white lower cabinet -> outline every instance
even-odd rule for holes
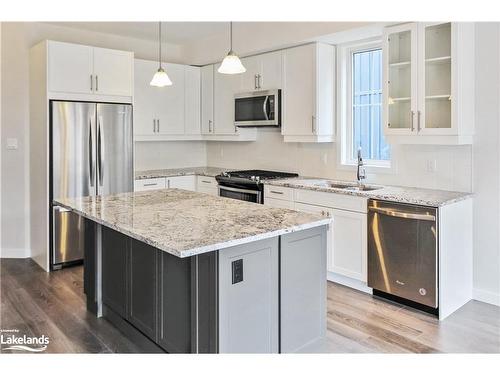
[[[218,184],[215,178],[211,177],[201,176],[197,176],[197,191],[203,193],[209,194],[211,195],[218,196]]]
[[[322,215],[333,219],[328,232],[327,245],[327,263],[328,279],[363,291],[369,290],[366,285],[367,281],[367,198],[324,192],[320,192],[302,189],[295,189],[278,186],[266,185],[264,189],[264,204],[273,207],[294,209],[300,211]]]
[[[191,175],[189,176],[184,176],[164,177],[143,179],[134,181],[134,191],[142,191],[162,189],[169,188],[174,188],[193,191],[196,191],[196,176]]]

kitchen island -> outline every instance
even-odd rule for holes
[[[326,330],[326,231],[331,219],[320,216],[176,189],[165,189],[152,191],[59,200],[55,203],[85,217],[85,236],[84,286],[89,310],[109,320],[137,342],[143,342],[146,350],[185,353],[272,353],[300,351],[324,338]]]

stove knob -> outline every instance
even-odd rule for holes
[[[220,174],[224,177],[230,177],[229,173],[224,171]]]
[[[420,287],[419,292],[422,296],[424,296],[428,293],[427,292],[425,288],[421,288]]]
[[[257,179],[256,176],[252,175],[251,177],[250,175],[250,179],[253,181],[255,181]]]

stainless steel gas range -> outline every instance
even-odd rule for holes
[[[297,177],[299,174],[282,172],[259,170],[243,170],[241,171],[223,172],[223,173],[215,177],[218,183],[219,196],[263,204],[264,203],[263,186],[263,182],[266,180]]]

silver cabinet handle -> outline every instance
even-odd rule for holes
[[[93,76],[91,73],[90,78],[90,90],[92,93],[93,89]]]
[[[421,116],[421,112],[419,109],[417,112],[417,132],[420,132],[421,128],[421,124],[420,122]]]
[[[157,119],[157,131],[159,134],[160,130],[160,119]]]
[[[212,120],[210,120],[208,121],[209,125],[209,133],[213,132],[212,131]]]
[[[258,87],[258,75],[256,75],[258,74],[254,75],[254,89],[257,89]]]
[[[270,190],[270,193],[275,194],[283,195],[284,193],[283,192]]]
[[[261,86],[261,76],[259,73],[257,76],[258,87],[260,90]]]
[[[409,114],[410,118],[410,126],[411,126],[410,128],[413,133],[414,129],[414,111],[412,110],[411,109]]]
[[[170,188],[170,184],[171,182],[168,178],[167,180],[167,188]]]
[[[313,114],[311,121],[312,129],[312,133],[315,134],[316,132],[316,118]]]
[[[153,119],[153,133],[157,132],[156,131],[156,119]]]
[[[96,83],[95,82],[96,89],[96,93],[98,90],[98,75],[96,75],[95,81]]]
[[[201,180],[201,182],[210,184],[213,182],[205,180]]]
[[[436,221],[436,217],[434,215],[424,214],[413,213],[409,212],[397,211],[392,209],[376,207],[369,207],[369,211],[372,211],[381,214],[389,216],[407,219],[423,220],[428,221]]]
[[[144,187],[149,186],[156,186],[159,184],[155,183],[144,183],[143,185]]]

